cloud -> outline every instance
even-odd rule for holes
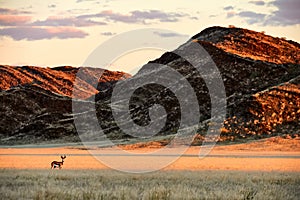
[[[195,20],[199,20],[199,18],[195,16],[191,16],[190,19]]]
[[[29,22],[30,22],[31,18],[30,16],[26,16],[12,15],[0,15],[0,26],[12,26],[23,25]]]
[[[0,36],[7,36],[12,38],[17,41],[22,40],[30,40],[28,41],[37,40],[48,39],[57,38],[61,39],[76,38],[83,38],[87,36],[88,34],[80,30],[73,28],[69,28],[63,27],[65,28],[57,27],[46,28],[32,27],[17,27],[13,28],[8,28],[0,29]]]
[[[185,14],[170,12],[164,12],[157,10],[140,11],[136,10],[131,12],[127,14],[116,13],[111,10],[106,10],[96,14],[82,15],[78,17],[81,18],[103,18],[108,21],[116,22],[131,23],[149,23],[146,21],[153,20],[157,20],[161,22],[176,22],[181,18],[189,15]]]
[[[116,34],[117,33],[107,32],[102,32],[101,35],[107,36],[111,36]]]
[[[181,17],[185,16],[185,15],[177,13],[167,13],[157,10],[151,10],[149,11],[132,11],[131,13],[133,18],[145,20],[146,19],[159,19],[161,21],[167,21],[165,22],[174,21],[178,21],[178,18]]]
[[[95,18],[104,18],[108,21],[120,22],[129,23],[136,23],[140,21],[140,20],[136,18],[132,15],[126,15],[118,13],[114,13],[114,12],[110,10],[105,10],[107,11],[102,11],[101,13],[88,15],[79,16],[79,17],[84,18],[94,17]]]
[[[0,14],[16,15],[19,14],[31,14],[31,12],[27,11],[20,11],[15,9],[1,8],[0,9]]]
[[[250,23],[250,25],[263,22],[267,16],[266,14],[258,13],[250,11],[244,11],[237,13],[234,11],[231,11],[227,12],[227,18],[232,18],[230,17],[238,16],[244,18],[249,25]]]
[[[17,14],[16,11],[17,10],[14,10],[6,8],[0,8],[0,14]]]
[[[216,14],[212,15],[209,15],[210,18],[214,18],[218,16],[219,15],[214,15]]]
[[[160,19],[160,22],[175,22],[180,21],[176,18],[168,18],[164,19]]]
[[[227,12],[227,18],[230,18],[236,15],[236,12],[232,11],[228,11],[230,12]]]
[[[0,8],[0,26],[12,26],[10,27],[0,29],[0,36],[5,37],[10,37],[15,40],[30,40],[28,41],[37,40],[57,38],[61,39],[76,38],[85,38],[88,34],[81,30],[75,28],[70,26],[82,27],[80,26],[106,25],[106,23],[102,22],[98,22],[87,19],[80,19],[76,17],[63,18],[61,17],[49,17],[45,20],[41,21],[40,20],[32,22],[32,16],[27,16],[19,15],[24,13],[29,14],[30,12],[25,11],[21,11],[13,9],[4,8]],[[56,7],[53,3],[47,6],[51,8]]]
[[[66,10],[67,13],[74,14],[86,13],[90,12],[90,9],[88,8],[75,8],[77,9],[72,9]],[[63,14],[65,14],[64,12]]]
[[[300,6],[300,1],[298,0],[276,0],[272,2],[271,1],[271,5],[277,6],[278,10],[272,13],[266,21],[265,24],[270,25],[281,25],[283,26],[300,24],[300,10],[299,12]]]
[[[232,6],[228,6],[223,8],[225,9],[223,10],[233,10],[235,8]]]
[[[250,11],[244,11],[239,13],[238,12],[238,16],[245,18],[246,18],[247,23],[249,24],[253,24],[258,23],[264,21],[264,20],[266,16],[265,14],[258,13]]]
[[[22,14],[31,14],[31,12],[25,11],[21,11],[14,9],[4,8],[0,8],[0,26],[13,26],[24,25],[30,22],[31,20],[31,16],[25,16]]]
[[[55,4],[52,4],[48,5],[48,8],[55,8],[57,6]]]
[[[152,33],[154,33],[154,34],[159,36],[162,37],[186,37],[187,35],[180,34],[176,33],[168,32],[158,32],[156,31]]]
[[[244,11],[237,14],[239,16],[246,19],[247,23],[250,24],[258,24],[265,25],[278,26],[299,25],[300,23],[300,14],[299,10],[300,6],[300,1],[298,0],[276,0],[268,4],[277,7],[277,10],[270,14],[264,14],[251,11]],[[227,14],[227,17],[231,17],[234,15],[231,15]],[[254,2],[258,2],[260,1],[256,1]]]
[[[52,17],[49,17],[45,20],[41,21],[39,20],[32,23],[31,25],[36,26],[71,26],[80,27],[87,26],[102,25],[106,25],[106,23],[102,22],[97,22],[92,20],[80,18],[74,17],[63,18],[55,16],[50,16]]]
[[[265,5],[265,2],[261,0],[251,0],[253,1],[249,1],[249,3],[254,4],[258,6],[262,6]]]

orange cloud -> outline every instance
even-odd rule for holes
[[[0,26],[10,26],[23,25],[29,22],[30,22],[31,18],[30,16],[26,16],[12,15],[0,15]]]
[[[83,38],[87,36],[88,34],[78,29],[70,27],[56,27],[46,28],[32,27],[28,26],[26,27],[22,27],[8,28],[0,29],[0,36],[6,36],[10,37],[15,40],[31,40],[29,41],[36,40],[48,39],[57,38],[61,39],[76,38]]]

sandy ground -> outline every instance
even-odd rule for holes
[[[234,170],[257,171],[291,171],[300,172],[300,140],[276,138],[270,138],[270,139],[244,144],[216,146],[205,158],[198,158],[200,147],[191,147],[177,160],[163,169],[166,170]],[[64,169],[108,169],[108,167],[89,154],[89,151],[81,148],[71,147],[59,147],[57,148],[0,148],[0,168],[35,169],[50,169],[50,163],[54,160],[60,160],[59,155],[65,154],[67,157],[63,166]],[[134,159],[133,155],[129,157],[122,155],[114,155],[112,148],[105,148],[96,150],[108,158],[116,160],[120,163],[125,163],[129,159]],[[158,150],[154,147],[135,148],[131,145],[123,148],[132,153],[147,153]],[[149,161],[158,162],[162,161],[168,157],[172,153],[156,157],[149,157],[145,156]]]

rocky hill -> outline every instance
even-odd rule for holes
[[[187,80],[194,90],[197,98],[200,110],[200,117],[199,122],[203,128],[199,128],[195,143],[201,143],[205,132],[205,125],[211,117],[211,101],[206,83],[201,76],[189,62],[179,56],[180,52],[185,52],[194,43],[198,43],[207,51],[219,70],[226,90],[227,109],[226,118],[219,141],[234,141],[246,138],[261,138],[276,135],[289,135],[296,138],[300,133],[300,47],[298,43],[281,38],[276,38],[259,32],[238,28],[210,27],[192,37],[189,41],[172,52],[167,52],[157,59],[149,62],[134,77],[142,77],[154,73],[159,75],[162,69],[154,66],[150,63],[157,63],[166,65],[178,72]],[[26,66],[22,67],[0,66],[0,96],[1,100],[0,111],[4,117],[0,120],[0,144],[11,144],[59,140],[64,141],[77,141],[78,139],[73,119],[82,113],[72,113],[72,97],[79,100],[84,99],[86,104],[94,104],[94,94],[96,99],[97,116],[100,124],[106,134],[111,135],[115,138],[126,137],[115,123],[110,106],[110,100],[113,88],[118,80],[130,78],[130,75],[119,72],[104,71],[100,69],[88,68],[81,68],[82,75],[75,93],[72,94],[75,75],[79,68],[68,67],[44,68]],[[181,120],[180,106],[178,100],[172,91],[158,84],[147,84],[135,91],[130,101],[130,111],[135,123],[144,126],[150,124],[149,108],[155,104],[163,105],[167,113],[167,120],[164,128],[160,131],[161,135],[173,134],[178,130]],[[199,63],[203,62],[203,58],[194,57],[193,62]],[[193,55],[192,50],[188,54]],[[99,80],[99,74],[103,74]]]
[[[130,77],[130,75],[122,72],[115,72],[97,68],[76,68],[68,66],[49,68],[45,68],[33,66],[13,67],[15,66],[0,66],[0,100],[1,98],[0,110],[2,117],[0,120],[0,144],[28,143],[54,140],[65,141],[79,141],[74,124],[74,116],[79,113],[72,113],[72,97],[77,100],[93,98],[93,96],[100,93],[108,97],[114,85],[118,80]],[[77,86],[74,90],[79,90],[73,93],[73,86],[76,74],[79,69],[81,73]],[[84,101],[90,103],[93,101]]]
[[[238,28],[233,28],[211,27],[192,37],[202,44],[212,57],[222,74],[228,98],[227,120],[225,120],[220,140],[234,140],[238,138],[252,137],[259,138],[275,135],[289,135],[293,137],[298,137],[300,132],[300,46],[298,43],[281,38],[277,38],[269,36],[264,33]],[[216,51],[211,45],[221,51]],[[235,57],[235,59],[227,59]]]
[[[279,135],[288,134],[294,137],[299,136],[300,124],[300,89],[299,81],[300,75],[300,46],[298,43],[281,38],[277,38],[254,31],[238,28],[211,27],[192,37],[191,40],[181,46],[173,52],[167,52],[157,59],[150,62],[141,69],[136,76],[148,75],[152,73],[159,74],[161,69],[153,66],[151,63],[157,63],[169,66],[181,74],[191,84],[197,96],[200,109],[200,124],[210,118],[211,106],[209,92],[204,80],[188,61],[179,56],[187,52],[193,54],[189,47],[195,42],[201,45],[208,53],[218,68],[222,77],[226,92],[227,100],[227,109],[226,118],[219,141],[234,140],[246,138],[260,138],[275,135]],[[164,88],[156,85],[146,85],[140,92],[136,92],[132,102],[133,114],[137,119],[137,123],[146,125],[149,124],[149,114],[146,110],[154,104],[160,104],[164,106],[168,112],[166,126],[162,129],[161,134],[167,134],[177,132],[180,122],[180,107],[177,100],[172,92],[168,91]],[[206,131],[202,129],[198,129],[199,135],[195,138],[201,142]],[[203,58],[193,57],[193,63],[201,63]]]

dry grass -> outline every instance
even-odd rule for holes
[[[208,171],[195,172],[187,171],[175,171],[159,172],[144,174],[128,174],[107,170],[15,170],[4,169],[0,170],[1,199],[147,199],[151,200],[160,199],[299,199],[300,193],[299,187],[300,183],[300,173],[263,172],[250,172]]]
[[[300,199],[300,167],[299,158],[273,158],[274,155],[299,155],[299,140],[290,140],[273,138],[244,144],[228,145],[223,145],[215,147],[210,155],[245,155],[246,157],[206,157],[202,159],[184,156],[161,171],[144,174],[129,174],[108,170],[107,167],[88,154],[87,150],[81,147],[37,148],[22,149],[18,148],[6,148],[0,149],[0,199],[144,199],[148,200],[169,199]],[[59,158],[60,153],[68,155],[62,170],[50,170],[50,162]],[[148,146],[140,148],[127,148],[133,151],[147,152],[154,150]],[[199,147],[191,147],[185,154],[194,155],[199,154]],[[260,158],[247,157],[253,155],[269,155],[272,157]],[[109,153],[111,148],[99,149],[103,153]],[[126,157],[116,157],[122,162],[126,162]]]

